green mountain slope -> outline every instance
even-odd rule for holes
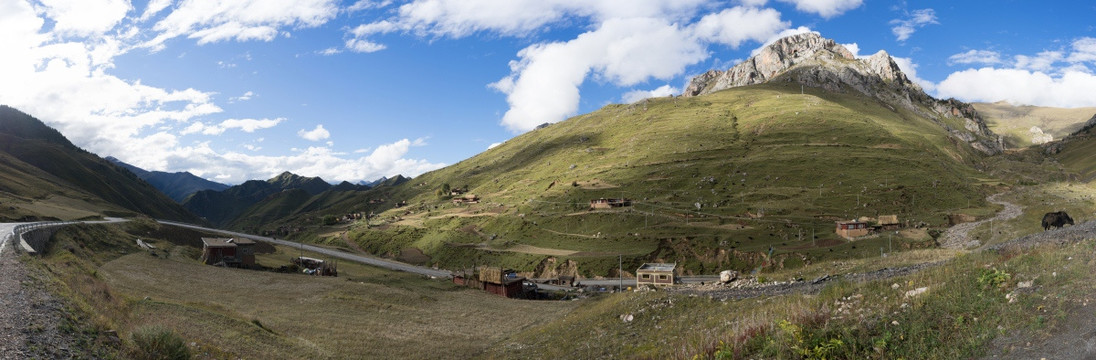
[[[408,200],[410,208],[393,209],[372,222],[373,226],[353,234],[366,249],[387,255],[415,247],[443,264],[496,263],[531,270],[546,256],[558,253],[598,269],[616,268],[616,254],[626,255],[626,268],[644,261],[678,261],[689,271],[709,273],[720,268],[748,269],[768,263],[788,266],[828,258],[877,254],[884,238],[848,242],[834,235],[834,220],[890,214],[912,225],[944,226],[948,213],[988,214],[984,201],[990,181],[974,169],[984,156],[950,131],[963,128],[963,118],[925,117],[928,108],[903,109],[854,92],[833,92],[780,81],[727,90],[695,98],[661,98],[630,105],[615,105],[525,134],[472,158],[416,178],[413,185],[400,187],[394,198]],[[447,183],[452,188],[466,186],[483,200],[478,204],[455,205],[436,191]],[[611,210],[588,211],[592,198],[632,198],[634,206]],[[895,240],[902,247],[927,246],[924,232],[912,232]]]
[[[1044,145],[1044,151],[1058,161],[1062,166],[1076,174],[1085,182],[1090,182],[1096,178],[1096,114],[1084,123],[1079,130],[1057,141]]]
[[[4,174],[0,179],[0,198],[5,198],[12,203],[6,207],[11,213],[5,215],[8,219],[71,218],[109,214],[130,215],[138,213],[160,218],[194,222],[195,217],[151,186],[128,171],[75,146],[62,135],[33,117],[7,106],[0,106],[0,171]]]

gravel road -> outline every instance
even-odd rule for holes
[[[980,245],[979,240],[971,240],[969,236],[970,231],[983,224],[992,221],[1003,221],[1012,219],[1018,217],[1022,214],[1022,207],[999,199],[997,198],[1005,193],[1000,193],[988,197],[986,201],[1004,206],[1003,210],[999,212],[992,218],[974,222],[958,224],[948,229],[940,238],[941,247],[952,249],[963,249],[976,247]]]
[[[23,331],[27,315],[27,303],[26,294],[23,290],[22,284],[26,277],[24,269],[11,246],[11,233],[16,224],[0,224],[0,278],[0,305],[3,309],[0,313],[0,357],[5,359],[23,358],[27,357],[25,345],[25,335]]]

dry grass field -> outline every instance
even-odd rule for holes
[[[63,236],[47,259],[74,296],[87,304],[86,309],[101,320],[97,327],[117,329],[124,339],[134,330],[156,325],[176,332],[190,344],[198,358],[475,358],[512,334],[563,316],[579,305],[575,302],[512,300],[451,284],[443,279],[429,279],[416,275],[388,271],[347,262],[339,262],[339,277],[317,277],[300,274],[206,266],[197,261],[198,249],[167,240],[149,240],[160,249],[158,257],[132,248],[130,236],[108,226],[95,226]],[[260,265],[274,267],[289,263],[289,259],[300,254],[298,249],[278,248],[274,253],[258,255]],[[100,244],[72,244],[91,238],[116,237]],[[79,256],[84,249],[96,250],[97,256]],[[321,257],[305,251],[304,256]]]

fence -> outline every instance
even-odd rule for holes
[[[44,250],[50,238],[59,227],[77,223],[78,222],[37,222],[18,225],[13,228],[12,233],[12,241],[18,238],[19,248],[30,254],[35,254]]]

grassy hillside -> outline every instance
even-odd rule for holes
[[[144,214],[154,217],[187,221],[196,221],[192,215],[151,186],[128,171],[73,145],[58,132],[30,116],[7,106],[0,106],[0,172],[4,173],[0,179],[0,201],[7,200],[10,213],[4,215],[11,219],[57,218],[68,219],[100,215],[123,215]]]
[[[391,201],[406,200],[408,207],[393,208],[350,233],[367,250],[391,256],[414,247],[446,267],[487,261],[530,271],[549,255],[578,260],[586,275],[602,275],[616,265],[616,255],[622,254],[629,269],[647,260],[678,261],[688,272],[709,273],[723,268],[752,269],[762,265],[793,267],[823,259],[877,255],[881,244],[897,242],[902,248],[932,246],[926,230],[848,242],[833,234],[834,220],[896,213],[901,221],[933,227],[946,224],[945,214],[960,213],[981,216],[994,211],[983,202],[999,181],[974,169],[984,167],[983,157],[944,130],[964,128],[960,118],[925,117],[929,109],[914,111],[850,93],[827,92],[781,82],[733,89],[697,98],[660,98],[629,105],[615,105],[519,136],[497,147],[449,167],[423,175],[393,190]],[[453,205],[447,195],[437,195],[446,184],[451,188],[465,187],[482,199],[479,204]],[[587,211],[589,199],[632,198],[634,206],[611,210]],[[365,193],[357,204],[366,207]]]
[[[1060,139],[1080,129],[1084,122],[1096,115],[1096,108],[1059,108],[1013,105],[1003,101],[994,103],[976,103],[972,104],[984,118],[991,130],[1005,137],[1007,145],[1013,148],[1031,146],[1033,134],[1031,131],[1032,127],[1038,127],[1043,133],[1051,135],[1055,140]]]

